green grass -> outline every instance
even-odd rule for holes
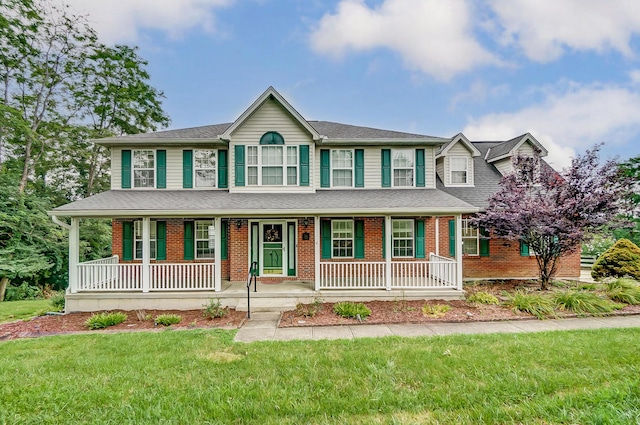
[[[52,311],[53,308],[48,300],[42,299],[35,299],[37,300],[11,301],[0,302],[0,323],[9,322],[21,319],[25,319],[37,316],[47,311]]]
[[[90,334],[0,342],[0,424],[326,424],[579,424],[634,424],[640,416],[640,329],[604,329],[600,330],[518,334],[464,335],[424,338],[392,338],[322,341],[261,342],[249,344],[233,343],[234,331],[208,330],[150,333]]]

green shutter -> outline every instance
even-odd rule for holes
[[[415,258],[425,258],[425,224],[424,220],[415,220]]]
[[[245,145],[235,145],[235,185],[240,187],[241,186],[245,186]]]
[[[382,227],[382,255],[383,259],[386,259],[386,220],[383,216]]]
[[[449,220],[449,253],[451,257],[455,257],[456,255],[456,245],[455,224],[455,220]]]
[[[194,260],[194,221],[185,221],[184,224],[184,260]]]
[[[309,176],[310,172],[309,161],[309,145],[300,145],[299,149],[300,151],[300,186],[309,186]]]
[[[156,238],[157,242],[156,253],[156,260],[167,260],[166,253],[166,225],[167,225],[166,221],[156,221]]]
[[[355,187],[364,187],[364,149],[355,149]]]
[[[365,237],[364,224],[364,220],[354,220],[355,235],[355,239],[354,243],[355,247],[354,252],[354,258],[361,259],[365,258]]]
[[[123,256],[122,261],[129,261],[133,260],[133,222],[123,222]]]
[[[490,254],[490,244],[489,233],[488,229],[481,227],[480,226],[479,230],[480,242],[479,240],[480,250],[480,256],[489,256]]]
[[[390,149],[382,149],[382,159],[381,163],[382,181],[382,187],[391,187],[391,153]]]
[[[416,187],[425,187],[425,149],[416,149]]]
[[[162,189],[166,188],[166,150],[157,150],[156,153],[157,158],[156,159],[157,179],[156,184],[156,188],[160,188]]]
[[[183,188],[193,188],[193,150],[183,150]]]
[[[228,150],[218,150],[218,181],[217,188],[228,188]]]
[[[330,259],[332,256],[331,233],[331,220],[323,220],[321,226],[322,256],[323,259]]]
[[[321,164],[321,187],[326,188],[330,187],[330,150],[324,149],[320,150]]]
[[[525,242],[520,241],[520,255],[523,256],[529,256],[530,254],[529,248],[528,244],[524,243]]]
[[[221,237],[221,247],[220,260],[224,260],[228,259],[228,227],[229,223],[228,220],[221,220],[221,227],[220,231]]]
[[[121,189],[127,189],[131,188],[131,150],[121,150]]]

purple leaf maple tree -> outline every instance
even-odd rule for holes
[[[496,236],[526,244],[530,253],[536,257],[542,290],[546,289],[557,271],[560,257],[576,252],[590,232],[605,225],[611,225],[629,206],[624,200],[628,196],[631,185],[629,179],[622,174],[616,161],[610,160],[600,163],[599,154],[602,143],[571,160],[571,166],[561,172],[557,172],[540,158],[540,153],[536,152],[531,156],[517,155],[513,160],[513,172],[504,176],[500,184],[500,190],[489,199],[488,207],[474,218],[474,224],[490,229]]]

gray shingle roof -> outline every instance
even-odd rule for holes
[[[308,121],[320,134],[328,137],[338,139],[414,139],[426,138],[435,139],[442,139],[443,143],[451,139],[446,138],[438,138],[431,136],[379,129],[338,123],[326,121]]]
[[[486,160],[490,161],[496,158],[509,154],[516,145],[526,136],[524,134],[517,137],[502,143],[498,143],[493,147],[491,147],[488,155]]]
[[[225,123],[223,124],[219,124],[179,129],[167,130],[155,132],[123,136],[123,138],[134,140],[145,140],[168,139],[207,139],[216,138],[226,130],[232,123]]]
[[[363,189],[359,190],[320,190],[315,193],[231,193],[220,190],[113,190],[101,193],[54,209],[51,214],[76,216],[89,215],[126,215],[127,211],[134,215],[144,213],[171,216],[180,216],[184,214],[219,215],[248,215],[253,216],[275,214],[281,215],[294,214],[310,215],[327,213],[356,215],[364,214],[401,212],[419,214],[427,214],[463,212],[473,212],[476,208],[464,201],[437,189]]]

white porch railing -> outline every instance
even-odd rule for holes
[[[174,264],[156,263],[150,265],[150,291],[189,290],[215,290],[214,275],[214,263],[194,263]]]
[[[120,264],[117,256],[78,264],[77,292],[90,291],[112,292],[121,291],[143,291],[143,265],[139,263],[131,264]],[[149,291],[215,290],[215,263],[186,263],[178,264],[154,263],[149,265]]]
[[[320,289],[386,289],[385,274],[386,267],[384,262],[320,262]]]
[[[320,262],[320,289],[387,289],[411,289],[434,288],[458,288],[456,276],[456,260],[431,254],[428,261],[391,261],[391,280],[388,286],[385,278],[386,272],[386,262]]]

